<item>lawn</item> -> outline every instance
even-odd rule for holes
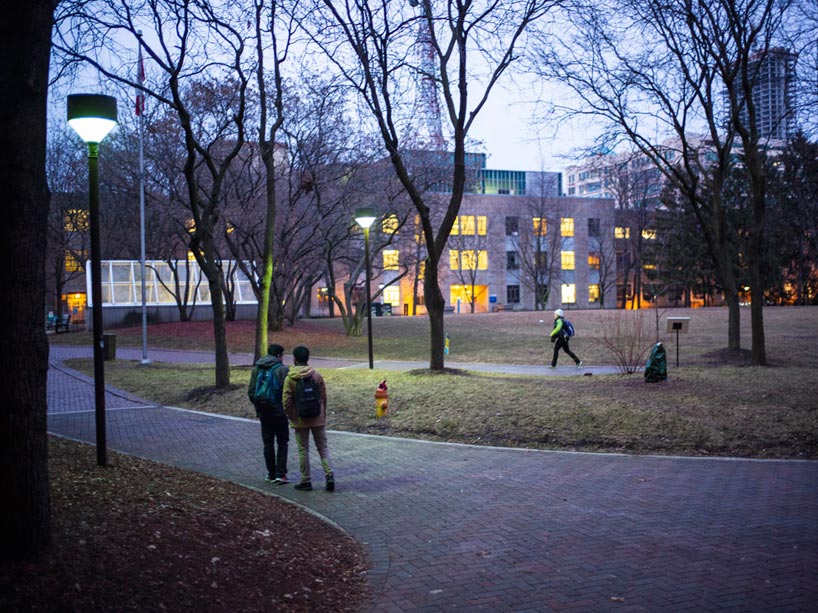
[[[769,367],[749,367],[750,310],[742,310],[742,353],[733,355],[726,353],[726,309],[640,311],[568,311],[578,331],[571,348],[588,364],[611,365],[616,361],[602,340],[624,324],[641,326],[642,339],[637,348],[644,355],[658,338],[667,346],[669,378],[663,383],[644,383],[641,369],[630,375],[541,377],[461,372],[432,373],[425,368],[410,372],[323,369],[328,386],[330,429],[480,444],[568,450],[697,455],[804,458],[818,458],[818,307],[772,307],[764,309]],[[184,366],[155,363],[147,369],[125,359],[106,363],[106,382],[164,404],[246,417],[253,415],[245,394],[250,368],[233,367],[231,389],[215,391],[211,366]],[[445,327],[451,339],[451,361],[543,365],[550,357],[550,313],[521,312],[473,315],[447,315]],[[270,341],[282,344],[289,351],[298,344],[307,344],[316,356],[365,360],[367,338],[346,338],[339,320],[307,320],[271,335]],[[404,359],[428,361],[428,320],[424,317],[386,317],[373,320],[375,359]],[[151,346],[212,350],[210,322],[152,325],[148,333]],[[228,324],[228,344],[231,352],[252,352],[253,328],[251,321]],[[375,419],[373,393],[382,378],[388,378],[391,399],[388,418]],[[664,331],[667,316],[690,317],[690,333],[680,336],[677,369],[675,336]],[[141,328],[115,330],[120,346],[141,344]],[[86,334],[52,336],[54,342],[88,342]],[[89,360],[72,364],[90,373]]]

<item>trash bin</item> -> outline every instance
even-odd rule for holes
[[[657,342],[652,349],[647,361],[644,377],[646,382],[655,382],[667,380],[667,364],[665,348],[661,342]]]
[[[103,333],[103,358],[105,361],[116,360],[116,334],[111,334]]]

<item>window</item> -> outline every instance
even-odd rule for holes
[[[63,216],[64,230],[66,232],[85,232],[89,230],[89,214],[88,210],[76,209],[65,211]]]
[[[600,254],[596,252],[589,252],[588,257],[588,266],[590,270],[600,270],[600,260],[601,262]]]
[[[518,235],[519,231],[519,219],[516,217],[505,217],[505,230],[506,236],[514,236]]]
[[[643,229],[641,233],[642,238],[648,240],[655,240],[657,236],[656,234],[656,230],[654,229]]]
[[[560,228],[561,232],[561,236],[566,237],[574,237],[574,218],[562,218]]]
[[[561,298],[563,304],[574,304],[576,301],[576,288],[575,284],[563,284],[561,287]]]
[[[394,307],[400,307],[400,288],[395,286],[389,286],[383,290],[383,303],[390,304]]]
[[[630,227],[615,227],[615,238],[620,239],[630,239]]]
[[[520,285],[508,285],[506,288],[506,304],[519,304],[520,300]]]
[[[561,266],[562,270],[575,270],[575,256],[573,251],[562,251],[561,254]]]
[[[80,260],[76,257],[69,251],[65,251],[64,257],[65,261],[65,273],[71,273],[78,272],[82,271],[84,267]],[[84,252],[80,252],[80,257],[84,258],[85,256]]]
[[[461,269],[466,270],[488,270],[488,252],[485,250],[464,250],[460,251],[456,250],[450,250],[450,270],[457,270]]]
[[[546,218],[535,217],[532,219],[533,225],[533,236],[546,236],[547,230],[547,222]]]
[[[466,216],[461,216],[460,221],[460,228],[461,234],[466,235],[475,235],[476,231],[475,222],[475,217],[470,215]]]
[[[601,236],[601,226],[599,218],[588,218],[588,236],[598,238]]]
[[[383,270],[399,270],[399,250],[383,250]]]
[[[478,235],[483,236],[487,234],[487,216],[477,216],[477,231]]]
[[[382,232],[386,234],[393,234],[397,233],[399,225],[399,221],[396,215],[390,214],[383,219],[382,224]]]
[[[507,258],[507,262],[506,266],[507,270],[519,270],[519,265],[517,257],[517,251],[507,251],[506,254]]]
[[[452,228],[451,235],[457,235],[459,234],[472,236],[476,234],[482,235],[486,235],[487,225],[487,216],[462,215],[456,218]]]
[[[599,302],[600,290],[600,286],[597,284],[592,284],[588,286],[589,298],[589,303],[595,303]]]

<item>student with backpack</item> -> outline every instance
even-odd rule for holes
[[[550,368],[555,368],[557,364],[559,350],[562,349],[574,360],[577,368],[582,367],[582,361],[569,349],[569,340],[574,334],[574,328],[570,321],[564,318],[564,312],[561,308],[554,311],[555,316],[554,327],[550,334],[551,343],[555,343],[552,360]]]
[[[284,348],[277,344],[269,344],[267,355],[262,357],[255,363],[248,387],[248,397],[256,410],[256,416],[260,419],[265,462],[267,470],[266,482],[283,484],[289,483],[287,476],[287,464],[289,433],[289,424],[283,405],[283,392],[284,382],[289,370],[282,362]]]
[[[290,369],[284,384],[283,400],[286,413],[294,430],[299,456],[301,480],[294,488],[298,490],[312,490],[309,454],[309,439],[311,434],[319,454],[326,479],[325,490],[330,492],[335,490],[335,481],[331,467],[326,432],[326,388],[322,376],[312,367],[308,363],[310,353],[308,347],[300,346],[293,349],[294,366]]]

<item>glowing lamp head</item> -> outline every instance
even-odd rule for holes
[[[357,208],[355,214],[355,222],[361,227],[365,229],[369,228],[372,224],[376,220],[377,216],[373,208],[368,207]]]
[[[91,94],[73,94],[68,96],[67,109],[68,123],[77,133],[85,143],[99,143],[104,139],[117,123],[117,106],[116,99],[110,96]]]

